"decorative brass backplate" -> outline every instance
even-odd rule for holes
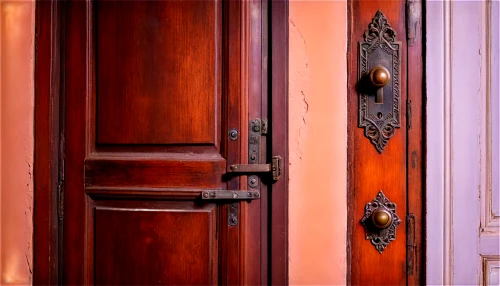
[[[371,142],[379,153],[382,153],[388,141],[395,133],[395,128],[400,128],[400,68],[401,42],[395,41],[396,33],[392,28],[382,12],[379,9],[376,13],[364,34],[364,41],[359,43],[359,54],[358,81],[357,90],[359,94],[359,127],[365,129],[365,135]],[[370,83],[370,71],[379,67],[384,67],[390,74],[390,80],[382,87]]]
[[[361,219],[361,223],[364,227],[365,231],[366,239],[371,241],[371,242],[379,253],[383,252],[390,242],[396,239],[396,227],[402,222],[396,214],[396,204],[392,202],[384,195],[382,191],[379,191],[376,198],[371,202],[367,203],[365,207],[365,212],[363,218]],[[377,214],[387,215],[387,222],[384,226],[377,225]]]

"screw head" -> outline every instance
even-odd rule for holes
[[[233,128],[233,129],[229,131],[228,136],[229,134],[229,139],[233,141],[237,140],[238,138],[238,133],[237,129]]]
[[[258,182],[256,178],[254,177],[252,177],[249,181],[248,183],[249,187],[254,188],[256,188],[258,186]]]
[[[232,226],[233,226],[237,225],[238,221],[238,220],[235,214],[231,214],[228,220],[229,225]]]

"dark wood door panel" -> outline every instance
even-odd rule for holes
[[[199,205],[193,202],[123,201],[95,201],[94,216],[94,234],[95,283],[99,285],[203,285],[216,284],[217,278],[217,259],[218,247],[216,234],[217,208],[215,204],[207,204]]]
[[[209,160],[185,160],[131,159],[87,159],[85,163],[85,183],[86,187],[99,186],[122,187],[179,187],[210,188],[214,189],[225,188],[222,178],[226,170],[225,160],[221,158]]]
[[[247,163],[248,103],[251,99],[259,107],[264,96],[259,93],[250,97],[247,93],[250,76],[243,65],[247,60],[248,33],[243,23],[249,19],[248,3],[236,1],[88,1],[68,0],[65,4],[64,27],[65,121],[65,183],[62,284],[171,284],[175,285],[198,284],[244,284],[249,276],[259,278],[261,255],[270,249],[265,246],[252,254],[252,260],[248,262],[247,235],[250,229],[255,234],[268,231],[258,223],[248,219],[245,205],[223,203],[202,205],[199,199],[202,191],[207,189],[238,190],[247,188],[246,179],[235,176],[224,176],[228,164]],[[233,128],[238,130],[238,140],[229,140],[227,133]],[[238,212],[238,225],[228,223],[230,213]],[[261,246],[257,239],[252,245]]]
[[[220,128],[221,34],[221,1],[96,1],[94,5],[96,56],[97,142],[104,144],[218,144],[217,137]]]
[[[269,118],[269,133],[261,138],[260,164],[272,155],[280,155],[287,167],[287,57],[288,1],[177,0],[157,1],[130,0],[126,1],[88,0],[37,0],[36,83],[36,115],[36,142],[50,142],[36,145],[35,154],[42,166],[49,166],[51,176],[35,176],[37,186],[35,215],[37,220],[33,283],[42,285],[141,284],[178,284],[241,285],[287,284],[287,168],[283,169],[282,179],[272,186],[260,182],[261,201],[198,205],[201,191],[216,186],[221,189],[239,190],[248,188],[246,176],[222,176],[227,165],[248,163],[248,121],[257,118]],[[238,139],[229,140],[227,135],[231,129],[238,129]],[[238,225],[230,225],[228,220],[236,212],[238,216]],[[167,253],[173,244],[179,246],[184,255],[175,252]],[[132,261],[142,261],[140,265],[129,266]],[[170,268],[169,263],[174,260],[180,263]]]

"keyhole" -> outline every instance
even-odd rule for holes
[[[383,118],[383,114],[380,112],[378,112],[377,115],[378,118],[381,119]]]

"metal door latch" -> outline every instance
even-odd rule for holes
[[[239,201],[248,201],[260,199],[261,196],[259,191],[249,191],[241,190],[237,191],[227,190],[203,190],[201,194],[201,199],[207,201],[207,200],[214,201],[222,201],[222,203],[226,202],[230,203],[228,210],[228,219],[227,221],[228,225],[233,227],[238,225]]]
[[[238,164],[230,165],[228,172],[231,173],[245,173],[249,174],[258,173],[271,173],[274,181],[278,181],[280,179],[282,168],[282,161],[280,156],[273,156],[271,164]]]
[[[238,191],[222,190],[204,190],[202,193],[202,200],[233,200],[231,201],[238,200],[252,200],[259,199],[260,197],[260,192],[258,191],[246,191],[242,190]]]

